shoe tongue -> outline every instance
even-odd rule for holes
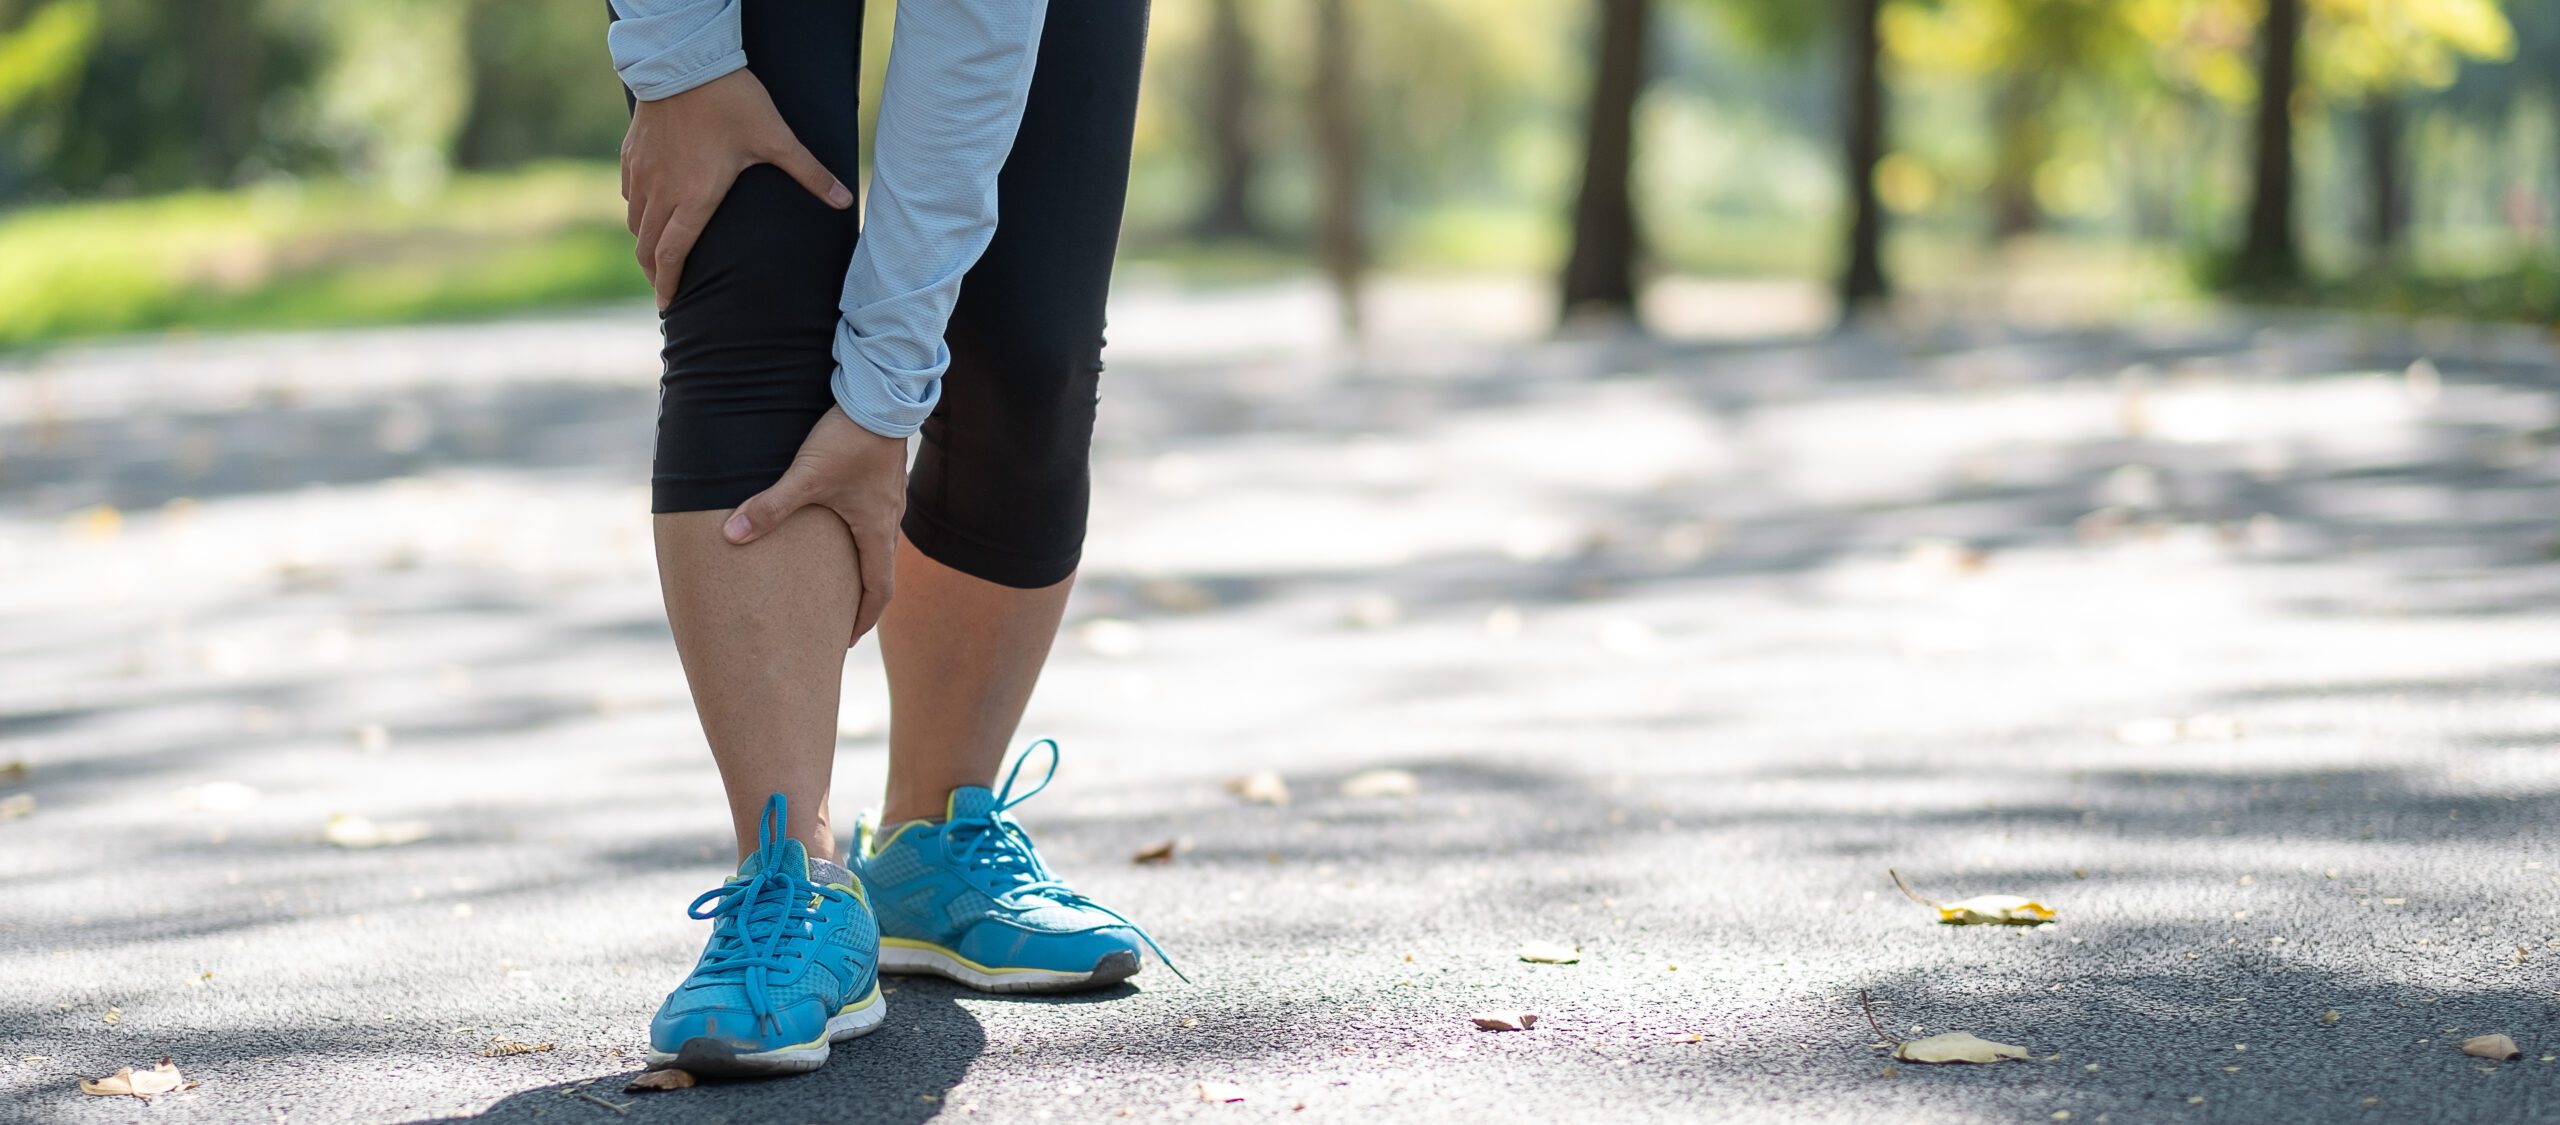
[[[764,870],[767,864],[778,864],[785,870],[806,876],[810,863],[805,846],[796,839],[785,839],[778,844],[759,849],[741,862],[738,873],[741,877],[752,877]]]
[[[995,796],[989,789],[976,786],[962,786],[951,791],[948,803],[948,814],[952,819],[978,817],[984,817],[990,814],[996,806]]]

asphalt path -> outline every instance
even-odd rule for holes
[[[1027,730],[1065,743],[1059,783],[1019,811],[1076,885],[1150,926],[1196,983],[1151,967],[1129,986],[1078,998],[983,997],[928,980],[893,981],[888,1025],[806,1078],[630,1095],[648,1015],[703,940],[682,907],[726,868],[725,822],[657,604],[643,489],[653,398],[645,317],[83,348],[0,369],[0,771],[0,810],[0,888],[0,1119],[54,1122],[921,1122],[931,1120],[2494,1122],[2560,1119],[2560,756],[2560,562],[2560,355],[2533,333],[2193,315],[2090,328],[1924,327],[1848,335],[1538,342],[1478,293],[1409,294],[1408,331],[1361,350],[1324,342],[1321,296],[1287,288],[1201,298],[1140,290],[1116,307],[1091,557]],[[849,656],[838,818],[877,795],[887,703],[868,644]],[[2057,912],[2045,927],[1942,926],[1886,873],[1931,898],[2022,894]],[[1890,1042],[1954,1029],[2031,1052],[1987,1067],[1895,1064]],[[170,1057],[201,1086],[153,1102],[82,1096],[77,1081]],[[1267,769],[1286,782],[1287,804],[1242,801],[1225,783]],[[2521,1062],[2466,1057],[2459,1041],[2510,1034]],[[1531,1031],[1479,1031],[1487,1011],[1537,1012]],[[1519,960],[1530,941],[1578,948],[1573,965]],[[1381,769],[1410,774],[1410,793],[1365,794]]]

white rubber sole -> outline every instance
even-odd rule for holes
[[[673,1053],[652,1048],[645,1054],[648,1068],[677,1067],[703,1077],[758,1077],[800,1073],[819,1069],[830,1058],[832,1044],[857,1038],[878,1029],[886,1020],[887,1004],[876,987],[864,1005],[842,1011],[828,1020],[824,1035],[813,1043],[759,1052],[740,1053],[718,1041],[700,1038],[688,1041]]]
[[[1074,991],[1112,986],[1135,975],[1141,967],[1137,955],[1123,951],[1104,955],[1092,970],[1080,972],[1037,969],[998,969],[976,964],[938,946],[884,942],[880,954],[880,971],[891,974],[940,976],[982,991],[1041,993]]]

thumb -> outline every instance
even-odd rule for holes
[[[737,507],[723,525],[723,536],[732,544],[742,545],[751,542],[779,525],[792,514],[811,503],[807,490],[800,487],[795,479],[787,477],[754,496]]]
[[[854,202],[854,195],[829,170],[795,138],[786,132],[772,143],[764,154],[767,161],[778,167],[813,194],[839,210],[850,208]]]

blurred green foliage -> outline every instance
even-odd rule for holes
[[[71,335],[172,326],[282,325],[449,316],[640,294],[610,165],[627,113],[603,48],[604,0],[0,0],[0,347]],[[1890,0],[1882,16],[1892,141],[1875,183],[1895,223],[1888,250],[1907,289],[1924,292],[2056,252],[2095,263],[2192,260],[2211,285],[2245,209],[2261,0]],[[2560,1],[2308,0],[2304,81],[2295,98],[2301,234],[2315,280],[2287,298],[2560,320],[2549,282],[2560,244]],[[1596,0],[1402,0],[1354,8],[1365,163],[1361,192],[1382,269],[1548,272],[1565,256]],[[1815,277],[1834,269],[1840,216],[1838,4],[1822,0],[1656,0],[1650,77],[1638,109],[1634,179],[1649,272]],[[1318,206],[1307,111],[1313,5],[1303,0],[1236,0],[1244,56],[1213,42],[1210,0],[1158,0],[1132,180],[1128,251],[1212,280],[1303,268]],[[2371,112],[2395,112],[2408,222],[2394,246],[2372,244]],[[1247,242],[1201,240],[1215,151],[1253,156]],[[875,91],[894,5],[875,1],[863,53]],[[1250,102],[1239,113],[1212,112],[1211,83],[1235,70],[1249,75]]]

